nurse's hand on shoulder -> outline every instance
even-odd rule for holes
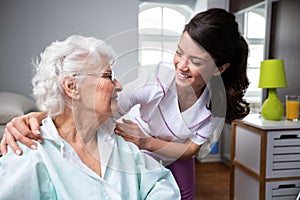
[[[126,141],[131,142],[138,146],[140,150],[141,149],[147,149],[146,145],[147,146],[151,140],[152,137],[150,137],[143,133],[143,132],[138,125],[134,122],[130,120],[122,119],[122,122],[124,123],[116,123],[115,133],[118,135],[122,136]]]
[[[40,127],[40,123],[43,118],[45,117],[43,113],[35,112],[24,115],[14,118],[8,123],[7,124],[3,134],[3,137],[0,144],[0,151],[4,156],[7,152],[7,146],[10,146],[15,153],[19,155],[23,154],[22,153],[22,150],[16,142],[16,140],[19,141],[32,149],[37,149],[37,144],[32,140],[39,141],[41,144],[43,141],[39,131]],[[38,116],[42,116],[41,120],[40,118],[39,120]]]

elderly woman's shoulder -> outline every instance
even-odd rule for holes
[[[18,144],[23,151],[22,155],[18,155],[9,148],[8,149],[8,153],[0,158],[0,165],[5,168],[5,167],[9,168],[13,166],[18,166],[18,168],[20,168],[24,167],[28,169],[37,168],[44,164],[43,163],[43,158],[40,152],[39,148],[36,150],[31,149],[22,144],[18,142]]]
[[[125,141],[121,136],[115,135],[116,143],[116,147],[117,147],[119,151],[126,152],[126,154],[131,154],[132,158],[134,158],[137,165],[143,166],[149,170],[153,171],[157,170],[160,171],[165,169],[161,163],[160,163],[152,157],[143,151],[140,150],[134,143]]]

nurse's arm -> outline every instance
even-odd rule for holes
[[[40,129],[40,125],[43,119],[46,118],[47,114],[43,112],[33,112],[25,115],[13,118],[6,126],[0,146],[0,151],[4,156],[7,152],[7,146],[10,146],[15,153],[19,155],[23,154],[22,153],[22,150],[16,142],[17,141],[21,142],[27,146],[32,149],[36,149],[37,147],[36,143],[33,140],[37,141],[42,142],[42,138],[39,131]]]
[[[144,149],[158,154],[164,156],[177,159],[186,159],[190,158],[196,154],[200,148],[202,146],[195,143],[188,139],[183,143],[165,141],[157,138],[149,137],[150,138],[145,138],[145,142],[141,142],[141,149]]]
[[[195,143],[188,139],[184,143],[172,142],[167,141],[149,136],[142,132],[138,125],[130,120],[123,119],[123,123],[116,123],[115,133],[123,137],[126,141],[131,142],[137,145],[141,149],[147,150],[170,158],[181,159],[186,159],[191,157],[197,153],[201,146]]]

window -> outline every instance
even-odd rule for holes
[[[139,62],[141,66],[149,64],[156,64],[161,61],[172,62],[174,54],[176,50],[179,38],[184,28],[184,26],[190,18],[192,12],[187,6],[183,5],[164,4],[156,3],[140,3],[139,22]]]
[[[249,46],[248,69],[247,71],[250,84],[245,95],[246,100],[250,103],[250,109],[251,113],[259,113],[260,111],[262,95],[262,89],[258,88],[260,68],[260,61],[264,60],[265,54],[264,56],[265,44],[266,20],[265,13],[266,13],[264,4],[255,7],[237,14],[237,20],[239,23],[241,32],[242,32]]]

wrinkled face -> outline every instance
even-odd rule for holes
[[[195,43],[187,32],[184,32],[182,35],[177,48],[175,56],[173,61],[175,66],[176,72],[176,76],[177,86],[181,87],[190,86],[194,88],[194,90],[198,90],[203,88],[206,84],[218,70],[217,69],[213,60],[209,53]]]
[[[122,87],[120,83],[113,77],[112,70],[107,58],[103,57],[100,66],[96,66],[88,67],[85,73],[77,75],[83,77],[79,83],[80,99],[82,107],[95,113],[98,119],[105,120],[111,117],[113,112],[118,112],[117,96],[117,92],[121,91]]]

